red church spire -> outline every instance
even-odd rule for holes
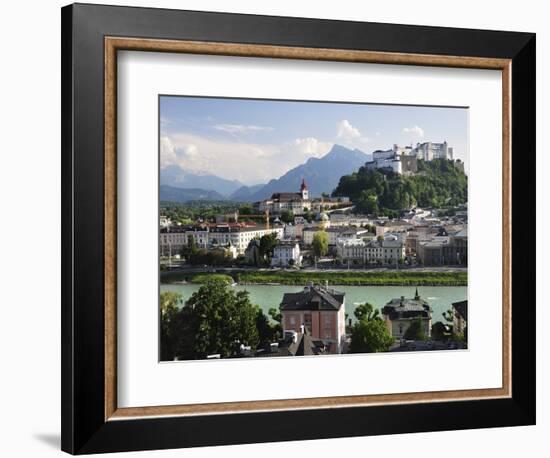
[[[305,181],[305,177],[304,179],[303,177],[301,185],[300,190],[303,191],[308,189],[307,185]]]

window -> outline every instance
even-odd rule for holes
[[[311,332],[312,320],[311,314],[304,314],[304,324],[306,328]]]

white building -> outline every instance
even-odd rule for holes
[[[187,228],[186,231],[186,243],[189,243],[190,239],[192,239],[197,247],[203,249],[208,247],[209,243],[209,231],[207,226],[197,226],[199,227]]]
[[[187,245],[186,229],[178,226],[167,226],[160,229],[159,239],[160,247],[160,256],[173,256],[180,253],[183,247]]]
[[[222,225],[216,225],[209,227],[208,238],[208,245],[226,245],[230,244],[235,247],[239,255],[243,255],[251,240],[270,234],[275,234],[278,239],[283,239],[284,229],[282,226],[265,227],[267,226],[246,226],[238,224],[224,224]]]
[[[373,169],[385,169],[393,171],[394,173],[401,174],[402,172],[402,165],[398,154],[393,150],[380,150],[373,152],[373,161],[365,163],[367,167]]]
[[[372,224],[373,221],[366,215],[360,215],[344,213],[331,213],[329,217],[330,219],[330,227],[341,226],[353,226],[360,227],[368,224]]]
[[[373,152],[373,159],[365,164],[368,169],[382,169],[389,170],[397,174],[410,173],[415,173],[417,170],[417,157],[411,146],[402,147],[394,144],[391,150],[378,150]]]
[[[448,146],[447,141],[441,143],[427,142],[421,143],[417,143],[416,147],[393,145],[392,149],[374,151],[372,161],[366,163],[366,167],[372,169],[381,169],[390,170],[395,173],[399,174],[408,173],[415,173],[417,170],[417,159],[428,161],[435,159],[444,159],[453,160],[453,148]]]
[[[288,224],[284,226],[284,238],[287,239],[301,239],[304,226],[303,224]]]
[[[431,142],[417,143],[417,145],[412,151],[413,155],[414,153],[418,159],[421,159],[426,161],[430,161],[434,159],[444,159],[453,160],[453,148],[448,146],[447,142],[445,141],[442,143],[435,143]]]
[[[275,247],[273,252],[273,256],[271,260],[271,266],[277,267],[300,266],[302,262],[302,256],[300,250],[299,244],[294,241],[280,241]]]
[[[395,220],[393,221],[387,221],[382,224],[376,225],[376,236],[382,236],[389,232],[406,232],[414,226],[410,222],[402,220]]]
[[[226,247],[225,247],[227,255],[232,259],[236,259],[238,255],[238,253],[236,247],[230,244]]]
[[[313,211],[320,212],[331,209],[335,208],[348,206],[350,205],[350,201],[349,197],[323,197],[319,198],[311,199],[311,208]]]
[[[357,264],[365,264],[365,248],[366,242],[361,239],[339,239],[337,243],[337,258],[344,263]]]
[[[296,215],[300,215],[311,209],[311,202],[309,198],[309,191],[305,180],[303,180],[299,192],[281,192],[272,194],[271,198],[261,201],[256,204],[259,211],[263,213],[267,211],[272,214],[280,214],[284,211],[288,211],[292,212]]]
[[[431,337],[432,310],[428,303],[419,296],[417,288],[414,299],[405,298],[404,296],[390,300],[382,309],[383,318],[389,331],[395,339],[403,339],[408,329],[414,320],[420,320],[422,330],[425,336]]]
[[[388,235],[382,240],[372,240],[365,245],[365,263],[373,263],[394,264],[405,258],[405,244],[399,237],[392,235]]]
[[[320,227],[308,227],[303,229],[302,234],[302,238],[304,245],[312,245],[314,234],[324,230],[328,236],[328,241],[330,246],[336,246],[339,239],[356,239],[368,234],[368,229],[352,226],[341,226],[339,227],[330,227],[323,229]]]
[[[160,245],[161,255],[166,256],[170,254],[178,253],[193,240],[197,248],[206,249],[212,247],[225,247],[232,246],[236,251],[236,255],[243,255],[250,241],[256,238],[260,238],[265,235],[273,233],[278,239],[282,239],[284,235],[284,230],[283,226],[246,225],[238,223],[226,223],[222,224],[201,225],[193,228],[173,227],[161,229],[160,234]]]

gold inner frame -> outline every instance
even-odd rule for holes
[[[104,124],[104,167],[105,263],[104,267],[105,309],[105,393],[104,402],[105,420],[132,419],[155,416],[175,416],[254,412],[263,411],[329,408],[391,404],[470,400],[511,397],[511,161],[511,60],[490,58],[412,54],[350,50],[188,41],[112,37],[105,37]],[[503,279],[502,302],[503,323],[502,330],[502,388],[371,395],[363,395],[274,400],[117,408],[117,352],[116,319],[117,283],[116,279],[117,213],[117,50],[255,57],[388,64],[488,69],[502,71],[502,219],[503,241],[502,252],[503,260],[502,271]]]

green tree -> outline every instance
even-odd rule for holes
[[[281,221],[282,221],[287,224],[289,223],[293,223],[294,221],[294,213],[291,211],[287,210],[283,210],[280,217]]]
[[[185,257],[191,258],[191,257],[196,255],[197,254],[199,250],[195,240],[195,237],[192,235],[188,235],[187,240],[187,246],[183,246],[181,254]]]
[[[257,321],[258,313],[261,312],[260,306],[254,305],[250,302],[248,291],[240,291],[235,294],[234,314],[230,319],[237,323],[237,331],[234,339],[236,342],[251,346],[254,350],[258,346],[259,340],[259,335],[257,325]],[[230,296],[234,292],[226,286],[225,289],[229,292]]]
[[[281,311],[273,307],[268,310],[268,313],[272,319],[276,322],[280,324],[282,324],[282,316]]]
[[[453,322],[453,313],[452,309],[448,309],[448,310],[442,313],[442,315],[445,321],[448,323],[452,324]]]
[[[280,323],[274,323],[270,322],[269,318],[263,312],[261,308],[258,308],[257,312],[256,321],[256,326],[258,330],[259,338],[259,344],[263,344],[273,342],[279,339],[282,332],[282,329]]]
[[[178,336],[175,354],[184,359],[201,359],[210,354],[219,354],[223,357],[228,357],[234,354],[236,349],[240,344],[249,345],[255,350],[259,342],[259,335],[257,327],[258,306],[252,304],[246,291],[235,292],[225,281],[216,279],[208,281],[195,292],[181,309],[177,323],[177,330]]]
[[[240,207],[239,212],[240,215],[246,215],[246,216],[254,214],[252,206],[249,204],[247,204]]]
[[[321,257],[327,254],[329,245],[328,234],[324,231],[317,231],[313,236],[312,246],[314,253],[316,257]]]
[[[352,326],[351,333],[351,338],[350,353],[362,353],[383,352],[388,350],[394,341],[385,323],[381,318],[378,310],[371,304],[367,302],[366,303],[358,305],[354,311],[354,314],[358,321]]]
[[[446,340],[450,335],[445,324],[443,322],[439,321],[433,324],[431,330],[431,335],[433,340]]]
[[[363,212],[369,214],[378,214],[380,211],[378,203],[378,197],[374,192],[365,190],[361,194],[357,202],[357,207],[358,211]]]
[[[183,296],[179,293],[170,291],[166,291],[160,293],[160,302],[161,316],[167,318],[179,309],[181,305],[183,300]]]
[[[359,305],[354,309],[354,314],[358,321],[364,320],[369,321],[377,319],[380,319],[379,314],[379,310],[375,308],[372,304],[367,302]]]
[[[407,340],[426,340],[426,337],[422,323],[422,320],[419,318],[417,318],[413,320],[412,319],[411,323],[405,332],[404,337]]]
[[[365,227],[369,232],[375,234],[376,232],[376,226],[371,224],[366,224]]]
[[[204,264],[214,266],[221,266],[232,263],[231,257],[227,255],[226,249],[198,249],[195,253],[189,256],[189,260],[190,264],[195,265],[200,265]]]
[[[348,196],[360,211],[388,216],[395,215],[400,211],[416,205],[423,207],[430,206],[450,208],[467,201],[468,187],[468,180],[461,167],[456,167],[454,161],[443,159],[436,159],[426,162],[422,160],[417,160],[418,172],[409,176],[401,175],[385,170],[370,170],[362,166],[358,171],[341,177],[338,185],[332,194],[335,197]]]
[[[161,360],[173,360],[175,355],[175,351],[177,343],[177,334],[176,325],[177,323],[179,310],[183,301],[183,296],[176,292],[169,292],[161,292],[160,297],[160,318]]]
[[[303,211],[302,217],[309,223],[310,223],[314,220],[315,216],[313,212],[309,209],[305,208]]]
[[[264,235],[260,238],[260,244],[259,249],[261,258],[264,259],[267,257],[268,259],[272,257],[273,250],[277,244],[277,237],[275,233],[272,233]]]
[[[350,349],[350,353],[371,353],[388,351],[394,340],[389,332],[385,323],[379,318],[368,321],[364,319],[356,323],[355,324],[352,329]]]

